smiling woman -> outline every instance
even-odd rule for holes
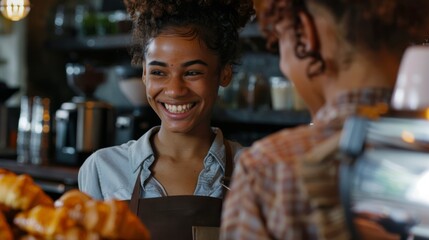
[[[165,130],[186,133],[193,133],[197,135],[205,132],[211,134],[207,129],[210,129],[210,122],[213,105],[217,97],[217,93],[219,86],[225,86],[230,82],[232,72],[231,67],[220,68],[218,57],[214,52],[206,47],[205,44],[199,44],[199,38],[185,37],[178,35],[166,35],[158,37],[151,41],[147,49],[147,56],[144,65],[143,80],[147,86],[148,100],[150,104],[162,121],[162,126],[159,137],[163,136]]]
[[[151,0],[139,1],[125,0],[126,6],[134,22],[132,53],[133,63],[143,66],[142,79],[145,85],[148,102],[161,120],[161,125],[151,129],[139,139],[122,145],[100,150],[96,152],[86,160],[79,172],[79,188],[95,198],[104,199],[114,198],[131,201],[130,206],[148,227],[153,239],[192,239],[192,227],[205,226],[219,227],[222,199],[225,194],[225,185],[231,174],[234,160],[238,155],[242,147],[237,143],[224,139],[221,129],[210,127],[211,117],[220,86],[226,87],[231,82],[233,65],[237,62],[239,46],[238,32],[250,19],[254,13],[252,0],[229,1],[190,0],[180,1],[170,0],[157,1]]]

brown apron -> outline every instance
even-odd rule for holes
[[[140,170],[134,187],[130,204],[130,208],[132,212],[136,213],[149,230],[151,235],[151,239],[156,240],[167,240],[176,239],[191,240],[199,229],[208,230],[212,232],[214,228],[200,228],[201,227],[219,227],[220,225],[222,206],[222,199],[213,197],[189,195],[179,196],[172,196],[153,198],[140,198],[142,189],[140,185],[140,180],[141,170]],[[224,182],[227,186],[232,173],[232,168],[231,150],[228,143],[224,141],[226,152],[226,162]]]

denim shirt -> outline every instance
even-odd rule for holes
[[[132,140],[121,145],[101,149],[92,154],[84,163],[79,170],[78,179],[79,189],[96,199],[110,199],[129,200],[131,196],[136,179],[141,167],[143,168],[141,174],[142,198],[151,198],[168,196],[163,186],[154,178],[150,169],[155,160],[153,149],[150,142],[151,136],[160,130],[158,126],[151,129],[137,140]],[[224,192],[224,188],[221,183],[222,178],[225,172],[225,163],[226,159],[223,135],[220,129],[216,128],[212,129],[216,136],[203,162],[204,167],[199,175],[194,195],[207,196],[219,198],[223,198]],[[243,147],[238,143],[227,140],[231,147],[232,159],[236,160]]]

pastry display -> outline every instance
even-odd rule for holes
[[[130,211],[126,202],[117,200],[110,200],[102,201],[93,199],[84,193],[76,189],[68,191],[54,202],[33,180],[29,175],[19,175],[0,168],[0,240],[7,240],[120,240],[144,240],[151,239],[148,230],[135,214]]]
[[[0,174],[0,203],[12,209],[17,210],[27,210],[35,206],[40,205],[53,206],[53,202],[51,198],[37,185],[34,182],[30,176],[24,174],[22,175],[18,175],[1,169]]]

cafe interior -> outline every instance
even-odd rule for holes
[[[48,196],[55,201],[78,188],[78,172],[85,159],[96,150],[137,139],[152,127],[160,124],[160,120],[148,104],[144,85],[141,80],[142,68],[132,64],[129,52],[132,24],[122,1],[108,0],[25,0],[19,12],[7,11],[6,5],[1,5],[2,13],[0,17],[0,168],[12,172],[16,177],[25,175]],[[347,218],[352,218],[353,212],[346,209],[369,211],[379,216],[386,229],[400,237],[391,239],[429,239],[429,118],[425,110],[429,105],[427,94],[429,87],[429,53],[426,49],[419,64],[411,59],[412,51],[405,55],[401,66],[404,70],[402,79],[398,77],[398,85],[391,104],[394,111],[385,117],[375,120],[352,118],[347,123],[341,139],[339,148],[344,159],[341,168],[341,194]],[[227,138],[248,146],[260,139],[281,129],[311,124],[311,115],[291,82],[283,76],[278,65],[280,55],[266,51],[266,42],[255,19],[240,34],[242,58],[234,73],[233,80],[229,86],[220,89],[212,120],[212,125],[221,128]],[[400,80],[406,81],[407,74],[421,74],[423,81],[416,88]],[[412,73],[407,72],[406,64],[412,65]],[[6,4],[9,0],[2,0],[0,4]],[[143,229],[142,240],[147,232]],[[131,222],[137,229],[139,224]]]

